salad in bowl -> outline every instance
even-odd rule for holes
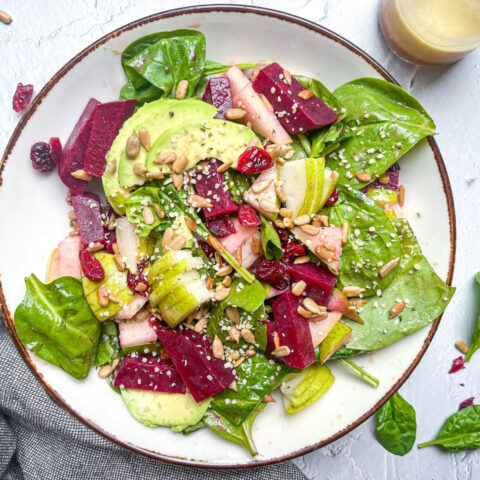
[[[70,231],[51,254],[45,282],[32,274],[26,278],[26,295],[13,316],[18,337],[30,351],[81,381],[94,368],[122,398],[131,415],[148,427],[166,427],[187,435],[205,427],[257,454],[251,430],[255,418],[273,401],[272,392],[279,387],[288,415],[299,412],[336,389],[330,366],[335,361],[375,387],[379,382],[355,363],[354,356],[388,346],[434,321],[446,307],[455,291],[441,280],[428,263],[403,212],[406,191],[401,182],[401,156],[434,131],[436,126],[420,104],[400,87],[376,78],[362,78],[343,84],[331,93],[319,80],[293,73],[273,59],[229,66],[207,59],[204,34],[191,30],[177,30],[140,37],[125,49],[120,57],[127,79],[118,101],[103,103],[91,98],[62,149],[59,138],[31,146],[32,166],[43,173],[57,168],[60,179],[68,188]]]

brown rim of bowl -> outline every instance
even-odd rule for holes
[[[109,40],[124,32],[158,20],[187,14],[219,12],[247,13],[267,16],[298,25],[320,34],[340,44],[366,61],[385,79],[397,85],[397,81],[369,55],[349,41],[326,28],[315,23],[291,14],[260,7],[218,4],[220,5],[203,5],[174,9],[142,18],[117,29],[101,38],[83,50],[63,66],[43,87],[21,118],[10,139],[0,164],[0,187],[2,183],[1,175],[10,154],[25,125],[49,92],[64,75],[90,53]],[[166,456],[123,442],[101,428],[93,422],[74,411],[62,398],[57,391],[48,384],[37,370],[28,353],[16,334],[12,317],[8,309],[0,282],[0,298],[1,312],[11,336],[18,350],[30,369],[50,396],[65,409],[84,424],[107,439],[123,447],[151,458],[175,464],[194,467],[223,469],[254,467],[278,463],[304,455],[329,444],[353,430],[376,412],[403,384],[415,368],[424,354],[435,334],[442,316],[434,321],[419,353],[400,379],[369,411],[343,430],[323,441],[277,458],[243,464],[218,464],[210,465],[203,462],[177,457]],[[434,137],[428,137],[428,142],[432,150],[441,176],[443,189],[446,197],[450,224],[450,257],[447,284],[451,285],[455,261],[456,243],[456,231],[455,212],[452,192],[445,165]]]

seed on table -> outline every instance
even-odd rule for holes
[[[281,186],[276,183],[275,186],[275,191],[278,198],[282,203],[285,203],[287,200],[287,196],[285,191],[282,186]]]
[[[308,89],[307,89],[300,91],[298,94],[298,96],[304,100],[307,100],[313,97],[314,95],[312,91]]]
[[[237,344],[240,340],[240,332],[236,326],[231,326],[228,331],[230,339],[233,341],[235,341]]]
[[[217,172],[220,173],[222,173],[229,169],[233,164],[233,161],[231,160],[229,160],[217,168]]]
[[[293,217],[293,211],[287,208],[284,208],[284,207],[280,209],[280,214],[282,217],[291,218]]]
[[[178,84],[176,89],[176,93],[175,95],[178,100],[184,99],[186,95],[188,87],[188,81],[186,80],[181,80]]]
[[[102,286],[100,286],[97,291],[97,294],[99,305],[103,308],[107,307],[109,303],[109,299],[104,287]]]
[[[393,259],[386,263],[380,268],[379,272],[379,276],[382,278],[386,277],[392,270],[396,267],[400,260],[400,257],[396,257],[398,258]]]
[[[396,317],[405,309],[406,305],[406,303],[404,302],[399,302],[394,305],[389,316],[389,319],[392,319]]]
[[[165,213],[162,209],[159,204],[154,202],[152,205],[154,208],[156,212],[160,219],[166,218],[165,217]],[[184,218],[188,218],[190,217],[186,217]]]
[[[400,185],[398,193],[398,202],[401,208],[402,207],[404,206],[405,194],[405,189],[404,185]]]
[[[372,178],[371,174],[362,172],[363,173],[357,173],[356,172],[355,177],[362,182],[371,182]]]
[[[229,120],[238,120],[242,118],[246,115],[247,112],[241,108],[230,108],[225,111],[225,117]]]
[[[216,276],[224,276],[229,275],[232,271],[233,270],[231,266],[232,265],[228,265],[228,264],[221,268],[217,271],[215,273]]]
[[[247,328],[243,328],[240,333],[242,338],[248,343],[252,344],[256,344],[254,335],[251,331],[251,330]]]
[[[181,191],[184,181],[184,176],[181,172],[180,174],[172,173],[172,180],[173,184],[177,191]]]
[[[71,174],[71,176],[77,179],[82,180],[89,182],[92,181],[93,177],[93,176],[89,174],[82,169],[78,169],[80,170],[73,171]]]
[[[222,343],[218,335],[215,335],[212,347],[213,354],[215,358],[219,359],[223,358],[224,352],[224,348]]]
[[[292,284],[291,289],[292,294],[296,295],[294,296],[299,296],[305,291],[306,287],[307,286],[305,281],[301,280],[300,281]]]
[[[251,81],[252,82],[255,80],[259,73],[261,69],[265,68],[268,64],[267,60],[262,60],[255,66],[252,72]]]
[[[302,256],[296,257],[294,260],[294,264],[302,264],[310,262],[311,259],[310,258],[308,255],[304,255]]]
[[[146,225],[151,225],[154,223],[155,219],[153,214],[151,210],[148,206],[144,206],[143,208],[142,215],[144,221]]]
[[[308,224],[304,225],[301,225],[300,228],[302,231],[308,235],[312,236],[316,236],[320,231],[320,227],[318,227]]]
[[[12,18],[9,14],[5,12],[0,10],[0,21],[7,25],[11,23],[12,22]]]
[[[292,81],[291,73],[288,70],[284,69],[283,68],[283,73],[285,80],[288,85],[291,85]]]
[[[244,361],[246,357],[245,356],[241,356],[239,359],[234,362],[233,367],[236,368]]]
[[[296,226],[300,226],[308,224],[310,222],[310,218],[309,215],[305,214],[301,215],[301,216],[294,218],[294,222]]]
[[[284,345],[277,348],[272,351],[272,355],[280,358],[283,357],[290,355],[290,351],[289,347]]]
[[[266,199],[262,199],[259,205],[261,209],[268,213],[275,213],[279,211],[279,210],[275,203],[271,201]]]
[[[150,132],[145,128],[141,128],[138,133],[139,139],[141,144],[147,152],[148,152],[151,146],[151,139]]]
[[[222,288],[217,290],[216,291],[213,296],[213,298],[217,301],[221,301],[228,297],[229,293],[230,295],[231,288],[227,288],[220,284]]]
[[[134,166],[134,173],[139,176],[144,176],[147,171],[147,168],[143,164],[139,162],[135,162],[133,168]]]
[[[455,344],[456,348],[464,354],[467,354],[469,350],[469,348],[466,343],[462,340],[458,340]]]
[[[164,152],[156,158],[156,159],[152,162],[156,164],[160,164],[173,163],[177,158],[176,153],[174,152]]]
[[[226,313],[231,322],[237,324],[240,323],[240,316],[237,308],[232,306],[228,306],[226,309]]]
[[[188,161],[185,156],[182,155],[175,160],[172,165],[172,169],[173,173],[179,174],[183,172],[185,169],[187,165]]]
[[[194,194],[188,195],[187,202],[190,206],[191,206],[195,208],[212,208],[212,204],[202,196]]]
[[[126,157],[130,159],[134,159],[138,156],[140,149],[140,142],[137,136],[136,132],[133,132],[131,136],[127,138],[125,150]]]
[[[313,317],[313,313],[300,305],[299,305],[297,309],[297,312],[302,316],[305,318],[309,319]]]
[[[366,289],[358,286],[345,286],[342,290],[343,295],[347,297],[357,297],[361,294],[366,291]]]

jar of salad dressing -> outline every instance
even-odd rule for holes
[[[407,61],[422,65],[441,65],[455,62],[480,45],[480,0],[381,0],[380,11],[380,25],[385,38],[395,52]]]

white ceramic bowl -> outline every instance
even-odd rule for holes
[[[30,168],[29,147],[35,142],[58,135],[64,143],[88,99],[92,96],[103,102],[115,100],[125,80],[117,51],[121,51],[132,41],[145,34],[180,28],[200,29],[207,36],[207,57],[226,63],[273,58],[294,73],[299,73],[319,79],[332,90],[345,82],[362,76],[381,77],[393,81],[386,71],[355,46],[331,32],[315,24],[287,14],[258,8],[227,6],[201,6],[166,12],[136,21],[104,37],[77,55],[49,81],[23,116],[10,141],[1,163],[0,194],[0,266],[1,278],[0,299],[3,317],[23,357],[42,384],[57,401],[88,426],[120,445],[155,458],[198,466],[248,466],[275,462],[301,455],[341,437],[373,414],[405,381],[424,353],[439,322],[374,354],[357,357],[357,362],[380,380],[380,386],[375,390],[342,369],[332,365],[336,381],[330,392],[310,407],[293,416],[286,416],[279,394],[275,395],[278,402],[267,407],[254,424],[254,439],[261,455],[253,459],[241,446],[223,440],[207,429],[186,437],[164,428],[153,429],[143,426],[130,415],[120,397],[93,370],[85,381],[78,381],[26,351],[17,338],[13,326],[13,311],[24,295],[24,277],[32,272],[43,279],[49,254],[68,231],[66,190],[55,174],[43,175]],[[434,139],[428,138],[401,159],[401,180],[407,191],[405,213],[418,237],[425,254],[439,275],[449,283],[452,277],[455,249],[455,221],[452,195],[444,165]]]

